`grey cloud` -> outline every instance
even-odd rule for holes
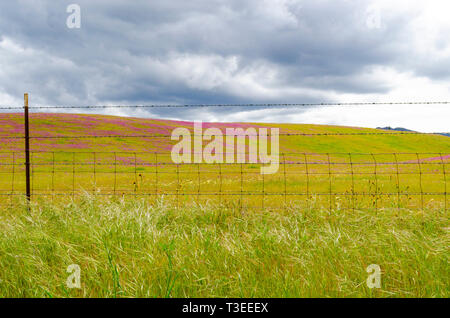
[[[445,54],[434,59],[410,49],[415,35],[411,33],[411,20],[420,14],[420,10],[383,10],[381,29],[369,29],[366,24],[367,8],[373,1],[262,1],[214,0],[172,1],[80,0],[62,1],[36,0],[32,1],[4,1],[0,3],[0,95],[19,96],[28,90],[37,104],[56,104],[223,103],[294,102],[328,102],[340,96],[372,96],[391,93],[393,84],[371,74],[378,66],[425,77],[436,83],[449,78],[449,56]],[[82,29],[70,30],[65,26],[67,5],[76,1],[82,7]],[[437,50],[445,50],[450,44],[442,31],[433,45]],[[188,115],[182,111],[155,110],[151,115],[181,117]]]

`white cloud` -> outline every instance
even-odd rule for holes
[[[449,127],[448,120],[450,117],[450,109],[448,105],[380,105],[367,106],[323,106],[310,109],[301,109],[283,108],[248,111],[241,111],[218,116],[213,113],[206,113],[204,112],[192,114],[187,118],[190,120],[200,120],[214,122],[252,122],[275,123],[288,123],[311,124],[334,125],[354,126],[372,128],[390,126],[394,128],[400,127],[423,132],[447,132]]]
[[[236,56],[224,57],[216,55],[199,55],[181,54],[183,55],[173,56],[168,60],[166,65],[172,76],[181,80],[189,87],[196,89],[209,90],[219,88],[234,78],[234,74],[238,69],[238,59]]]

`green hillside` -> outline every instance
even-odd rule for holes
[[[154,119],[132,118],[98,115],[64,114],[31,114],[30,123],[31,136],[49,137],[62,136],[116,136],[124,135],[128,137],[90,138],[75,139],[71,138],[41,139],[31,139],[31,151],[84,151],[88,150],[109,151],[146,151],[169,152],[173,143],[168,137],[151,138],[130,137],[146,135],[170,135],[173,129],[180,127],[193,128],[192,122],[183,122]],[[438,135],[420,135],[372,129],[366,128],[302,124],[267,124],[235,123],[231,124],[219,123],[203,123],[204,129],[208,127],[216,127],[224,131],[226,127],[252,127],[259,128],[263,127],[280,129],[280,152],[335,153],[387,153],[391,152],[450,153],[450,138]],[[23,114],[0,114],[0,136],[23,136]],[[0,138],[0,151],[23,151],[23,141],[19,139],[10,139]],[[384,135],[371,135],[371,133],[384,133]],[[295,134],[309,134],[296,137]],[[345,135],[326,135],[336,133]],[[286,137],[282,134],[294,134]]]

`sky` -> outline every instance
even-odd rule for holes
[[[417,1],[413,0],[351,0],[192,0],[188,1],[146,0],[18,0],[0,2],[0,106],[19,106],[23,104],[23,93],[30,93],[30,106],[188,104],[309,103],[394,102],[450,101],[450,2],[442,0]],[[374,127],[383,126],[402,127],[425,132],[450,132],[450,104],[438,105],[399,105],[263,108],[202,108],[102,109],[94,112],[113,115],[211,121],[284,122]],[[80,28],[74,27],[74,11],[67,10],[72,3],[80,7]],[[89,112],[71,108],[71,112]]]

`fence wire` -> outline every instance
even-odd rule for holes
[[[360,136],[383,135],[438,135],[443,133],[411,132],[396,131],[394,132],[366,132],[344,133],[283,133],[277,134],[280,136]],[[172,137],[170,134],[160,134],[138,135],[115,135],[75,135],[45,136],[30,136],[29,139],[85,139],[108,138],[162,138],[164,139]],[[25,137],[21,136],[0,136],[1,139],[25,139]],[[191,134],[192,137],[205,137],[214,136],[206,134],[200,135]],[[236,136],[236,134],[222,134],[223,137],[232,136]]]
[[[447,175],[450,164],[450,155],[441,153],[302,153],[287,152],[279,154],[278,173],[263,175],[259,168],[268,164],[249,162],[245,156],[245,162],[231,163],[173,163],[170,153],[150,152],[31,152],[31,186],[32,198],[64,199],[70,198],[75,199],[88,193],[100,197],[139,197],[155,203],[161,199],[178,207],[192,203],[199,204],[214,203],[246,209],[284,209],[295,206],[307,209],[317,206],[333,211],[340,210],[371,209],[375,211],[388,208],[422,210],[436,207],[448,212],[448,185]],[[3,205],[12,205],[16,198],[25,195],[24,152],[2,152],[0,164],[0,199]]]
[[[218,108],[241,107],[245,107],[249,108],[254,107],[260,108],[275,107],[291,107],[295,108],[302,107],[312,107],[335,106],[380,106],[385,105],[389,106],[398,105],[446,105],[450,104],[450,101],[417,101],[419,102],[409,101],[404,102],[398,101],[392,101],[388,102],[349,102],[335,103],[331,102],[313,103],[249,103],[227,104],[161,104],[139,105],[78,105],[80,106],[72,105],[58,105],[37,106],[29,107],[30,111],[34,110],[49,109],[92,109],[137,108],[202,108],[207,107],[209,108],[214,107]],[[22,110],[23,106],[0,105],[0,110]]]

